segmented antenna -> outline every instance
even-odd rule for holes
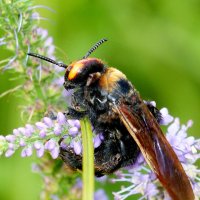
[[[108,40],[104,38],[105,39],[102,39],[99,41],[93,46],[92,47],[86,54],[83,58],[84,59],[88,57],[89,57],[89,55],[93,52],[102,44]]]
[[[27,55],[35,57],[46,61],[56,65],[63,68],[67,68],[67,65],[63,63],[59,63],[47,57],[34,53],[27,53]]]

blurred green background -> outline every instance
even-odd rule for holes
[[[180,117],[182,123],[185,123],[189,118],[195,122],[189,133],[199,138],[200,122],[200,0],[128,0],[124,1],[120,0],[99,1],[95,0],[81,1],[35,0],[34,5],[46,5],[56,11],[54,13],[45,9],[37,9],[41,16],[49,19],[41,21],[41,26],[48,30],[50,35],[54,38],[55,45],[64,52],[57,50],[58,58],[63,60],[67,63],[82,57],[95,42],[104,37],[110,40],[97,50],[92,56],[100,58],[106,61],[109,66],[113,66],[123,71],[133,83],[145,100],[155,100],[159,108],[163,107],[167,107],[172,115]],[[0,158],[0,200],[32,200],[39,199],[39,193],[42,183],[38,175],[31,173],[31,163],[35,158],[22,159],[18,153],[10,159]],[[10,134],[13,128],[21,126],[20,114],[18,106],[20,105],[20,100],[12,96],[8,96],[0,100],[0,134]],[[0,74],[0,93],[12,87],[16,83],[7,81],[12,76],[7,73]]]

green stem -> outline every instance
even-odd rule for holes
[[[23,87],[21,86],[23,85],[19,85],[15,87],[4,92],[0,94],[0,98],[1,98],[5,96],[8,94],[13,93]]]
[[[41,85],[37,82],[34,84],[35,88],[35,89],[37,93],[37,97],[43,100],[43,101],[46,105],[46,97],[44,93]]]
[[[92,131],[90,123],[88,119],[86,118],[85,118],[81,120],[81,130],[82,134],[83,152],[83,173],[82,177],[83,181],[83,193],[82,200],[93,200],[94,186],[94,153],[93,142]]]

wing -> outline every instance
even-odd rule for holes
[[[145,104],[141,101],[139,108],[139,112],[135,113],[131,111],[130,106],[126,105],[127,104],[115,105],[113,107],[113,111],[117,113],[129,132],[136,142],[140,149],[147,163],[157,176],[157,177],[166,189],[173,200],[194,200],[194,196],[193,191],[187,176],[177,156],[168,142],[163,133],[156,120],[150,112]]]

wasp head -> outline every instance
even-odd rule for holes
[[[104,71],[105,67],[102,61],[98,59],[94,58],[86,58],[81,60],[80,60],[69,65],[66,69],[64,87],[67,89],[71,89],[79,85],[80,86],[85,85],[90,75],[95,73],[98,72],[102,73]]]

